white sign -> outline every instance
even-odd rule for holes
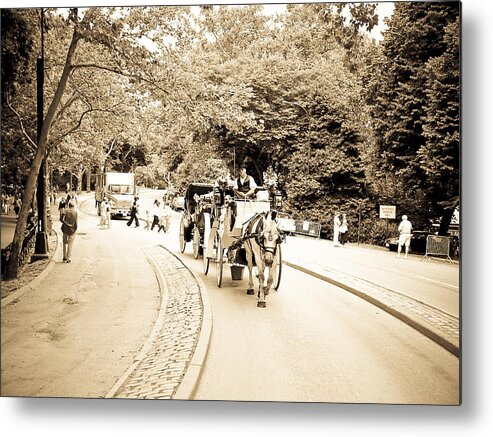
[[[391,219],[395,219],[396,217],[396,206],[394,205],[380,205],[379,210],[379,216],[380,218]]]

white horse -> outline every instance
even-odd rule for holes
[[[277,259],[276,254],[278,249],[278,245],[282,242],[282,236],[276,222],[270,218],[269,212],[266,215],[262,214],[255,216],[248,225],[245,232],[243,246],[245,249],[249,272],[249,278],[247,294],[254,295],[253,270],[254,259],[258,270],[259,282],[259,286],[257,307],[262,308],[266,307],[265,295],[268,295],[274,279],[277,267]],[[269,275],[265,287],[265,268],[269,267]]]

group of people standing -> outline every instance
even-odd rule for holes
[[[399,235],[399,239],[397,253],[397,258],[400,258],[402,247],[404,247],[404,257],[407,258],[409,251],[412,234],[412,224],[408,219],[407,215],[403,215],[400,223],[398,227]],[[334,216],[333,235],[333,242],[334,246],[344,246],[348,240],[348,223],[346,214],[342,214],[342,222],[341,220],[340,213],[336,212]]]
[[[21,208],[22,202],[20,195],[14,195],[6,194],[2,193],[1,197],[1,201],[2,215],[8,215],[13,207],[16,216],[18,216]]]
[[[333,244],[336,246],[344,246],[348,241],[349,231],[347,217],[345,213],[342,214],[342,222],[341,220],[340,213],[337,212],[334,216],[334,229]]]

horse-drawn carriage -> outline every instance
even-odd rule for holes
[[[280,245],[284,238],[276,223],[276,202],[279,198],[267,190],[258,188],[253,199],[236,199],[231,187],[219,186],[214,187],[213,198],[213,203],[209,211],[204,212],[203,253],[203,260],[204,274],[208,273],[211,260],[216,263],[216,274],[217,284],[220,288],[223,282],[224,263],[230,264],[233,280],[241,279],[241,275],[232,273],[244,270],[247,265],[249,272],[249,280],[247,294],[254,294],[253,285],[253,266],[257,267],[259,280],[258,307],[265,307],[265,298],[272,286],[276,291],[280,285],[282,266],[282,254]],[[265,284],[265,268],[270,270]]]
[[[185,195],[184,210],[181,217],[180,224],[180,230],[179,237],[180,249],[182,253],[185,251],[186,243],[192,241],[194,258],[196,258],[202,253],[204,241],[205,216],[209,220],[212,203],[212,197],[213,185],[209,184],[193,183],[188,186]],[[207,194],[210,194],[211,201],[207,201]]]

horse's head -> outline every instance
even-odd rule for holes
[[[264,262],[267,267],[271,267],[275,258],[276,253],[277,249],[277,245],[282,242],[282,236],[280,231],[277,226],[277,222],[270,220],[265,220],[263,228],[260,234],[260,241],[264,254]]]

